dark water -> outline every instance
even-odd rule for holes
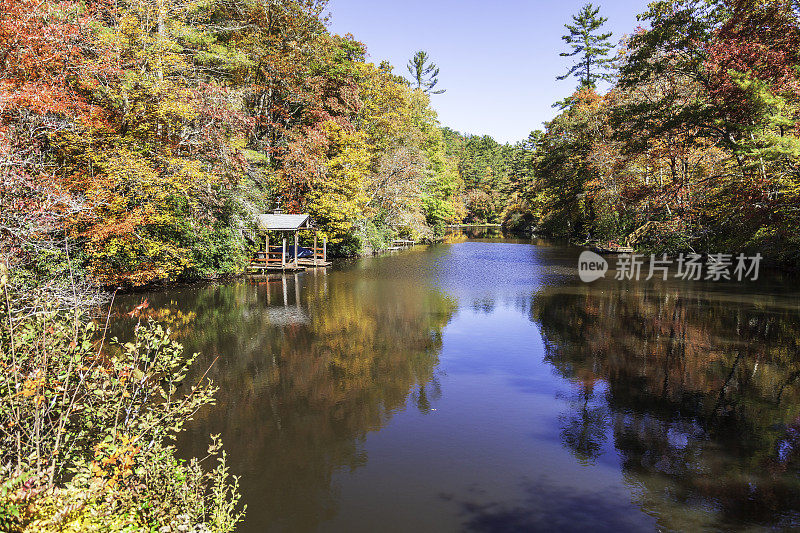
[[[198,369],[218,359],[209,374],[220,388],[216,407],[203,409],[179,442],[182,454],[204,456],[210,433],[221,433],[249,510],[242,531],[577,531],[751,529],[800,526],[800,288],[797,281],[770,275],[758,282],[659,282],[600,280],[588,286],[577,279],[577,249],[522,241],[469,241],[339,264],[329,271],[307,272],[258,283],[242,281],[148,293],[151,315],[169,324],[189,350],[202,352]],[[122,308],[139,302],[141,295],[119,302]]]

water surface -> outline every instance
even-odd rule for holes
[[[241,531],[387,531],[642,530],[751,529],[800,526],[800,348],[800,290],[796,281],[769,274],[756,283],[579,281],[576,268],[579,249],[531,241],[454,239],[451,243],[380,257],[342,262],[327,271],[309,271],[256,283],[244,280],[148,293],[151,316],[169,324],[189,351],[202,352],[195,368],[203,370],[216,359],[209,375],[220,388],[216,405],[201,411],[178,442],[183,455],[205,456],[209,433],[220,433],[249,510]],[[122,310],[141,300],[138,294],[118,301]]]

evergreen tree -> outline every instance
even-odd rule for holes
[[[563,35],[562,39],[572,47],[572,52],[564,52],[559,55],[565,57],[579,56],[580,60],[572,66],[566,74],[556,78],[562,80],[574,75],[580,80],[579,88],[596,87],[596,80],[610,80],[608,72],[613,60],[607,57],[608,53],[613,47],[608,40],[612,36],[611,32],[596,34],[608,19],[597,15],[600,7],[596,8],[590,3],[586,3],[577,14],[572,16],[574,24],[564,24],[570,34]]]
[[[421,89],[424,93],[439,94],[444,93],[446,89],[432,90],[438,82],[439,68],[432,62],[429,63],[429,57],[425,51],[419,50],[408,63],[407,68],[412,77],[412,85],[416,85],[416,88]]]

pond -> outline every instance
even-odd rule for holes
[[[148,297],[150,316],[168,324],[188,351],[201,353],[195,369],[208,372],[219,389],[216,406],[201,410],[177,443],[183,455],[204,457],[211,433],[221,434],[248,509],[241,531],[434,531],[755,529],[800,526],[800,287],[796,280],[763,271],[759,281],[614,280],[612,275],[589,284],[578,279],[578,248],[530,240],[453,238],[447,243],[378,257],[339,262],[329,270],[308,271],[257,282],[245,280],[176,288],[117,299],[121,311]],[[120,318],[113,329],[120,332],[131,324]]]

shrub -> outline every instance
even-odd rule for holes
[[[13,307],[4,278],[0,280],[6,303],[0,307],[0,518],[0,531],[95,531],[182,530],[204,524],[209,531],[231,531],[243,515],[235,509],[238,501],[238,480],[229,474],[219,440],[213,436],[207,459],[177,460],[172,442],[185,423],[200,408],[213,402],[214,386],[206,379],[190,385],[185,378],[195,356],[185,357],[182,346],[170,339],[170,330],[148,321],[137,323],[134,340],[125,344],[104,338],[97,325],[76,310],[69,311],[36,301],[24,309]],[[210,458],[217,458],[217,466],[206,473],[200,464]]]

